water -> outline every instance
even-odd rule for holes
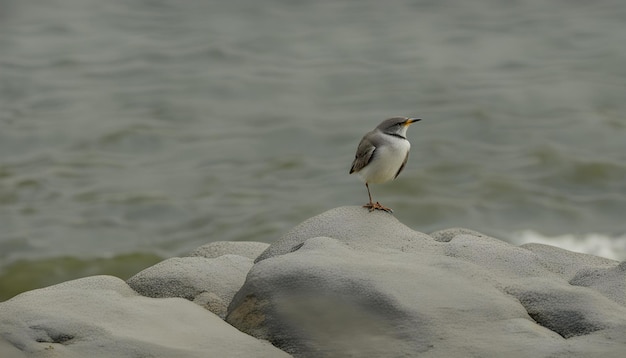
[[[1,0],[0,5],[0,269],[0,300],[29,287],[39,287],[49,267],[67,268],[58,280],[95,272],[110,272],[110,266],[136,256],[144,266],[215,240],[249,240],[271,242],[303,220],[336,206],[364,204],[367,200],[366,187],[348,172],[359,138],[385,118],[396,115],[417,116],[425,119],[409,128],[412,150],[408,165],[396,182],[372,186],[373,198],[394,209],[397,219],[423,233],[460,225],[516,243],[543,240],[565,248],[626,260],[626,66],[626,4],[618,0],[596,3],[567,1],[465,2],[407,1],[183,1]],[[13,285],[16,271],[33,274],[24,288]],[[75,268],[74,261],[91,262],[95,269]],[[135,266],[116,274],[123,277],[142,269]]]

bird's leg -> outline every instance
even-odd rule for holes
[[[370,202],[362,207],[367,208],[369,209],[369,211],[373,211],[377,205],[373,203],[371,195],[367,181],[365,184],[368,192],[369,201]],[[377,204],[380,205],[378,202]]]
[[[381,210],[385,211],[389,213],[393,213],[393,210],[384,206],[378,202],[374,203],[372,200],[371,194],[369,188],[367,181],[365,184],[368,192],[369,201],[370,202],[362,207],[367,208],[368,208],[370,212],[374,210]]]
[[[368,206],[369,205],[372,206],[375,204],[373,204],[371,195],[367,181],[365,184],[368,192],[369,202]]]

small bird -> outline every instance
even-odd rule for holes
[[[369,203],[363,206],[371,211],[376,210],[381,210],[392,213],[392,209],[385,207],[378,202],[373,203],[368,183],[376,184],[383,183],[396,178],[406,165],[409,156],[410,144],[406,137],[406,133],[409,125],[421,120],[417,118],[398,117],[394,117],[385,120],[381,123],[373,130],[365,134],[361,140],[357,148],[356,154],[349,173],[357,173],[365,182],[369,198]]]

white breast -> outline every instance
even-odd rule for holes
[[[400,168],[406,156],[410,149],[410,145],[409,141],[393,137],[392,140],[376,148],[375,158],[367,165],[357,173],[361,178],[368,183],[378,184],[379,183],[383,183],[393,179]]]

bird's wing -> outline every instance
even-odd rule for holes
[[[355,172],[358,172],[368,164],[372,159],[377,148],[372,144],[370,140],[363,138],[359,144],[356,154],[349,173],[351,174]]]
[[[408,160],[409,154],[408,150],[404,160],[402,164],[398,170],[395,176],[394,175],[394,179],[401,173],[405,166]]]

